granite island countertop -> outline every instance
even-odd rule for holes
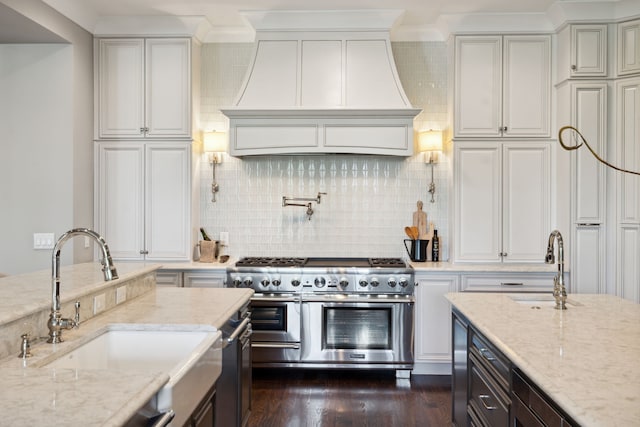
[[[152,289],[82,323],[79,329],[62,331],[65,342],[58,344],[47,344],[42,338],[31,345],[33,356],[25,361],[17,357],[17,353],[0,360],[0,374],[3,386],[0,390],[0,409],[3,413],[3,423],[10,425],[39,425],[76,426],[80,423],[85,426],[121,426],[158,391],[170,378],[165,372],[145,372],[54,369],[40,366],[58,353],[63,354],[76,346],[89,336],[94,335],[114,324],[134,324],[138,327],[154,329],[175,325],[194,330],[217,330],[237,310],[249,300],[254,291],[248,289],[170,288],[159,287]],[[84,292],[80,283],[72,285],[73,277],[81,278],[88,274],[85,285],[92,289],[103,284],[103,279],[87,272],[94,270],[95,266],[80,265],[66,269],[67,294],[80,294]],[[125,267],[125,262],[118,266],[121,278],[135,275],[136,269],[142,273],[152,272],[160,266],[141,265]],[[15,291],[19,278],[15,276],[0,289],[0,295],[4,292]],[[29,308],[19,307],[11,311],[13,315],[36,309],[40,302],[30,301]],[[39,272],[32,275],[24,275],[21,279],[47,278]],[[33,295],[39,297],[41,283],[35,286]],[[82,273],[78,276],[73,272],[74,267]],[[19,305],[14,295],[12,302]],[[60,294],[66,295],[64,287]],[[45,305],[50,303],[45,296]],[[30,300],[29,293],[25,297]]]
[[[563,311],[557,310],[550,306],[533,307],[529,304],[516,303],[508,294],[450,293],[446,297],[468,320],[498,348],[560,407],[577,422],[584,426],[640,426],[640,305],[614,296],[570,294],[568,300],[580,304]]]

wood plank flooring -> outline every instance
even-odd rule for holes
[[[449,377],[413,376],[411,380],[396,380],[394,371],[296,370],[253,369],[252,410],[248,427],[408,427],[412,426],[431,427],[451,426],[451,390]]]

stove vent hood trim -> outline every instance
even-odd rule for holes
[[[412,108],[399,80],[392,54],[389,33],[390,26],[401,12],[397,11],[381,11],[380,15],[367,11],[349,11],[338,20],[335,11],[310,12],[290,11],[253,14],[248,18],[256,28],[256,46],[253,59],[241,90],[233,106],[221,110],[230,120],[230,154],[235,156],[271,154],[340,153],[373,154],[408,156],[413,154],[414,137],[413,120],[421,110]],[[353,30],[346,30],[349,18],[353,18]],[[297,28],[290,28],[297,21]]]

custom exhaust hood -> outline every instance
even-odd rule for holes
[[[411,107],[399,80],[391,50],[389,32],[393,23],[403,12],[394,10],[369,10],[365,11],[278,11],[248,12],[244,14],[256,30],[256,49],[243,86],[233,106],[221,110],[230,120],[230,154],[234,156],[273,154],[355,153],[409,156],[413,154],[414,134],[413,119],[422,110]]]

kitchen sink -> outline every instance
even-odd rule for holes
[[[555,307],[555,298],[551,295],[533,294],[531,295],[510,295],[510,298],[515,302],[519,304],[532,306],[533,307]],[[581,304],[577,302],[567,299],[565,303],[566,307],[571,307],[580,306]]]
[[[112,370],[166,373],[170,380],[160,389],[151,403],[152,408],[162,413],[172,408],[176,412],[175,425],[183,425],[182,418],[191,414],[197,404],[211,388],[221,372],[222,356],[220,341],[220,332],[211,327],[206,330],[189,330],[182,326],[155,326],[151,329],[134,325],[112,325],[94,337],[74,347],[69,351],[51,361],[46,361],[43,365],[49,368],[87,370]]]

